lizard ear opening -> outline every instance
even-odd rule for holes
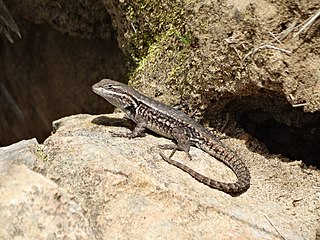
[[[124,109],[131,112],[132,111],[134,110],[134,106],[130,104],[128,104],[124,106]]]

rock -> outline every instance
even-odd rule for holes
[[[30,168],[31,169],[33,168],[36,161],[38,157],[36,154],[38,143],[37,141],[35,138],[28,140],[23,140],[17,143],[13,144],[9,146],[0,148],[0,154],[1,158],[0,163],[0,176],[5,174],[9,171],[12,166],[12,164],[24,164]]]
[[[31,169],[36,161],[40,161],[41,155],[36,152],[41,150],[35,139],[32,139],[27,141],[23,141],[4,148],[0,148],[0,172],[1,170],[0,181],[1,190],[0,199],[0,239],[96,239],[87,219],[84,216],[82,209],[68,192],[49,179]]]
[[[303,170],[300,164],[290,164],[282,161],[276,156],[265,157],[249,151],[239,139],[223,139],[224,143],[239,154],[247,164],[252,174],[252,184],[249,190],[238,197],[233,197],[204,185],[160,158],[158,145],[170,143],[170,140],[148,133],[142,138],[131,139],[112,137],[111,132],[127,132],[133,125],[123,118],[123,113],[102,116],[80,115],[66,117],[53,123],[55,133],[46,140],[43,145],[39,145],[35,139],[20,142],[5,148],[0,148],[0,184],[1,188],[0,203],[0,239],[289,239],[314,239],[319,217],[320,194],[319,190],[320,172],[314,169]],[[190,162],[184,153],[178,152],[174,158],[213,178],[228,181],[234,180],[233,173],[223,164],[195,148],[191,148],[191,154],[195,160]]]
[[[110,132],[127,132],[130,125],[126,120],[122,120],[123,114],[101,116],[79,115],[64,118],[54,122],[55,133],[44,142],[44,152],[49,160],[40,164],[40,169],[48,178],[55,179],[61,188],[67,189],[74,194],[75,200],[85,209],[87,218],[94,228],[97,239],[231,239],[312,239],[319,214],[319,192],[315,187],[320,181],[319,171],[311,170],[307,173],[303,172],[300,166],[291,166],[275,156],[268,159],[258,154],[248,151],[237,139],[223,140],[227,145],[243,157],[252,174],[252,187],[244,194],[235,198],[201,184],[185,173],[163,161],[160,157],[157,145],[171,143],[169,140],[149,134],[142,138],[131,139],[112,137]],[[201,172],[216,179],[231,181],[234,177],[227,167],[195,148],[191,148],[191,155],[196,159],[190,163],[184,153],[179,153],[173,157],[184,162]]]

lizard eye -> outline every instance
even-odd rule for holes
[[[108,89],[112,89],[112,84],[107,84],[105,87]]]

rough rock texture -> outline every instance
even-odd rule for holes
[[[44,156],[42,151],[36,140],[32,139],[27,141],[22,141],[7,147],[0,148],[0,184],[1,188],[0,201],[0,239],[95,239],[92,229],[80,206],[74,199],[74,197],[63,188],[59,187],[56,183],[42,175],[32,170],[37,163],[44,160]]]
[[[129,131],[130,123],[122,118],[122,114],[101,116],[79,115],[64,118],[54,122],[55,133],[46,140],[42,146],[37,146],[35,141],[26,144],[32,160],[33,171],[23,165],[12,164],[0,179],[3,192],[0,198],[0,220],[5,227],[0,229],[0,235],[8,239],[18,236],[43,239],[50,235],[56,238],[74,239],[76,235],[83,239],[255,239],[282,239],[281,235],[286,239],[315,239],[317,223],[320,217],[319,171],[302,168],[299,162],[285,163],[276,158],[268,159],[243,147],[241,141],[234,139],[222,140],[231,148],[243,157],[252,174],[252,186],[245,194],[235,198],[201,184],[185,173],[161,160],[157,146],[171,141],[148,134],[144,138],[131,139],[112,137],[110,131],[117,132]],[[192,148],[191,153],[195,160],[191,163],[184,154],[179,152],[175,158],[214,178],[229,181],[235,178],[228,168],[196,148]],[[2,149],[0,156],[7,155],[9,148]],[[28,225],[34,220],[34,225]],[[22,211],[18,217],[17,212]],[[14,157],[8,157],[13,161]]]
[[[107,6],[111,16],[116,16],[111,20],[119,33],[118,38],[124,49],[138,58],[138,66],[131,78],[133,84],[146,91],[149,95],[157,96],[163,94],[166,101],[177,102],[182,99],[191,105],[191,110],[200,106],[207,107],[212,105],[211,101],[218,97],[228,101],[232,97],[236,97],[252,95],[258,97],[273,95],[282,95],[292,106],[301,105],[306,112],[314,112],[320,109],[320,81],[319,68],[320,64],[319,43],[319,18],[311,25],[299,34],[299,31],[311,17],[319,14],[320,5],[318,0],[300,2],[294,1],[272,1],[268,0],[250,1],[246,0],[234,1],[225,0],[221,1],[151,1],[147,2],[142,1],[104,1]],[[141,50],[135,52],[131,49]]]

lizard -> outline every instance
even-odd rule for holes
[[[127,118],[131,119],[136,125],[132,132],[125,134],[116,134],[116,136],[122,136],[132,138],[144,136],[144,131],[148,129],[164,137],[174,140],[177,144],[169,144],[160,146],[161,149],[170,149],[173,151],[168,158],[163,153],[159,153],[163,160],[184,171],[200,182],[210,187],[224,192],[232,196],[239,196],[250,188],[250,174],[248,169],[244,163],[235,152],[229,149],[207,129],[183,112],[162,103],[146,96],[127,85],[110,79],[104,79],[92,86],[93,92],[102,97],[110,103],[124,112]],[[186,152],[189,158],[192,159],[189,152],[190,146],[194,146],[200,149],[219,160],[229,167],[235,174],[237,178],[236,182],[230,183],[223,182],[212,179],[201,174],[184,164],[172,159],[172,158],[177,149]]]

